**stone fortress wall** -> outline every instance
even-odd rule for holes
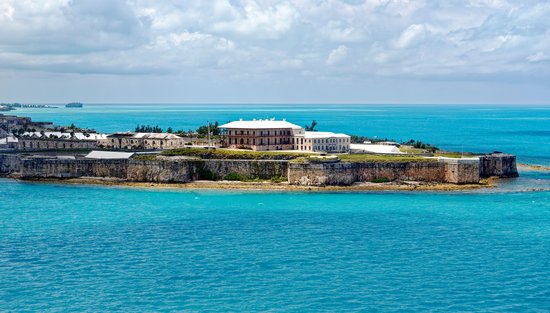
[[[503,177],[514,177],[518,175],[514,156],[504,154],[483,156],[478,159],[441,159],[437,161],[415,162],[369,162],[347,163],[295,163],[282,160],[204,160],[173,158],[162,158],[155,160],[125,159],[119,160],[102,160],[78,158],[74,159],[60,158],[53,156],[26,156],[15,154],[0,154],[0,175],[10,175],[25,179],[40,179],[47,178],[60,179],[86,177],[114,178],[128,181],[170,183],[183,183],[199,180],[214,180],[223,179],[226,175],[235,173],[242,177],[265,179],[286,177],[290,184],[312,186],[335,185],[347,186],[359,182],[367,182],[379,180],[402,181],[413,181],[462,184],[479,183],[480,179],[492,176]]]

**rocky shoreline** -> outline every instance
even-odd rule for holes
[[[415,182],[411,181],[403,182],[373,183],[358,183],[348,186],[309,186],[295,185],[284,182],[276,183],[267,181],[253,182],[223,181],[196,181],[185,183],[164,183],[142,182],[132,182],[120,179],[89,177],[83,177],[79,178],[59,179],[46,178],[36,179],[28,179],[22,180],[27,182],[48,183],[55,183],[73,185],[96,185],[138,188],[171,189],[191,190],[195,189],[214,190],[287,191],[296,191],[301,192],[305,191],[318,192],[349,192],[372,191],[461,191],[492,188],[496,188],[496,182],[499,178],[490,178],[482,180],[479,184],[460,184]]]

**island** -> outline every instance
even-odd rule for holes
[[[516,156],[499,152],[483,154],[449,152],[416,140],[400,143],[386,139],[374,142],[365,137],[329,132],[314,131],[315,126],[302,127],[283,120],[272,119],[231,122],[221,125],[217,123],[201,126],[195,131],[174,131],[171,127],[165,132],[158,126],[138,125],[135,132],[119,132],[111,134],[101,134],[74,126],[48,128],[44,122],[34,122],[28,118],[0,116],[0,122],[9,120],[12,127],[6,130],[13,135],[0,148],[10,153],[0,153],[0,175],[26,180],[57,181],[80,183],[118,184],[137,186],[164,186],[183,188],[215,188],[317,190],[452,190],[491,187],[496,179],[517,177]],[[43,127],[39,130],[28,131],[32,127]]]
[[[12,111],[17,109],[18,108],[38,108],[42,109],[57,108],[57,107],[51,105],[43,104],[30,104],[10,103],[0,103],[0,111]]]
[[[68,108],[82,108],[83,106],[83,104],[79,102],[73,102],[66,104],[65,107]]]

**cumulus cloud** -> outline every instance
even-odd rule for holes
[[[262,6],[258,3],[254,1],[244,1],[242,8],[227,9],[231,12],[231,18],[226,20],[223,19],[214,23],[212,29],[220,33],[231,32],[247,35],[259,35],[268,38],[276,38],[288,31],[291,27],[298,14],[290,4],[285,2],[273,6],[269,5]]]
[[[328,65],[335,65],[341,62],[347,57],[348,53],[348,48],[344,45],[340,45],[340,46],[332,50],[329,54],[327,58],[326,63]]]
[[[0,0],[0,69],[50,71],[77,73],[104,72],[111,74],[170,74],[224,70],[223,79],[250,77],[281,79],[285,72],[300,71],[310,77],[371,77],[379,75],[394,77],[474,77],[489,75],[495,79],[517,73],[550,76],[550,66],[547,61],[550,45],[550,3],[531,0],[479,0],[439,2],[431,1],[351,0],[215,0],[211,1],[195,0]]]
[[[427,34],[427,31],[425,26],[421,24],[413,24],[403,31],[398,39],[396,43],[396,48],[405,48],[420,42],[424,41]]]

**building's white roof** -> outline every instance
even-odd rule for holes
[[[367,153],[384,154],[403,154],[403,152],[401,152],[397,146],[388,145],[372,144],[350,144],[350,148],[351,150],[355,150],[362,151]]]
[[[246,121],[242,120],[238,121],[235,121],[219,126],[220,128],[231,129],[301,129],[302,127],[286,121],[287,120],[261,119],[257,120],[251,120]]]
[[[122,133],[116,133],[108,135],[108,137],[123,137],[141,139],[181,139],[182,137],[169,133],[138,133],[128,132],[124,132]]]
[[[15,137],[11,136],[10,137],[2,138],[0,140],[0,145],[5,145],[9,143],[17,143],[18,141],[19,140]]]
[[[94,141],[99,140],[106,139],[107,135],[103,134],[95,133],[88,133],[87,136],[83,133],[79,132],[75,132],[74,134],[74,138],[78,140],[85,140]],[[71,137],[71,133],[63,132],[44,132],[44,133],[46,137],[50,137],[52,136],[57,138],[66,139],[70,139]],[[27,136],[32,137],[32,136],[40,138],[42,136],[41,132],[25,132],[22,136]]]
[[[174,134],[168,133],[135,133],[134,138],[154,139],[179,139],[182,138]]]
[[[123,152],[103,151],[97,151],[93,150],[89,154],[85,156],[85,158],[94,159],[126,159],[131,158],[134,154],[135,153],[129,152]]]
[[[316,132],[306,131],[304,134],[304,138],[313,139],[335,138],[350,138],[350,136],[342,133],[322,132]]]

